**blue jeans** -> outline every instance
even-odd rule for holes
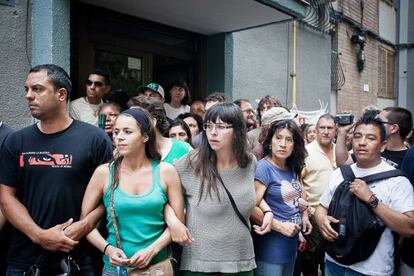
[[[344,267],[337,265],[337,264],[330,261],[326,260],[325,265],[325,276],[365,276],[365,275],[349,268]]]
[[[256,261],[257,267],[255,273],[256,276],[292,276],[294,271],[295,261],[294,259],[289,262],[280,264],[276,264],[260,261]]]
[[[112,270],[106,269],[104,268],[102,272],[102,276],[127,276],[127,272],[125,268],[123,267],[121,268],[120,266],[120,268],[116,270]]]

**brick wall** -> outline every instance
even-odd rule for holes
[[[341,54],[340,58],[345,77],[345,84],[337,93],[337,111],[352,111],[355,115],[360,116],[363,108],[368,105],[377,105],[378,76],[378,47],[380,42],[371,36],[367,36],[364,50],[365,52],[365,69],[359,74],[357,64],[357,57],[360,46],[352,43],[350,37],[359,32],[351,24],[341,20],[337,27],[336,37],[338,46],[337,51]],[[378,0],[364,1],[363,26],[374,33],[378,33]],[[344,15],[349,17],[361,24],[361,19],[360,0],[345,0],[338,7],[339,11],[342,11]],[[364,84],[369,85],[369,92],[364,92]]]

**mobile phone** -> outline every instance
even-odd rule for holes
[[[102,129],[105,129],[106,121],[106,115],[104,114],[99,114],[98,117],[98,127]]]

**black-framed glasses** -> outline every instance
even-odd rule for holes
[[[101,87],[105,85],[106,84],[100,81],[92,81],[88,79],[89,80],[85,80],[87,81],[85,82],[87,86],[92,86],[94,83],[95,87],[101,88],[99,87]]]
[[[392,125],[396,123],[381,120],[380,119],[376,119],[377,122],[384,124],[388,124]]]
[[[206,131],[212,131],[215,127],[216,131],[223,131],[227,129],[233,128],[233,126],[231,125],[224,124],[220,123],[214,124],[216,123],[204,123],[203,125],[203,129]]]

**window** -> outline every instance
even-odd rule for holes
[[[381,97],[393,99],[395,98],[394,82],[395,76],[395,55],[394,51],[384,47],[385,46],[379,46],[378,69],[378,96]]]

